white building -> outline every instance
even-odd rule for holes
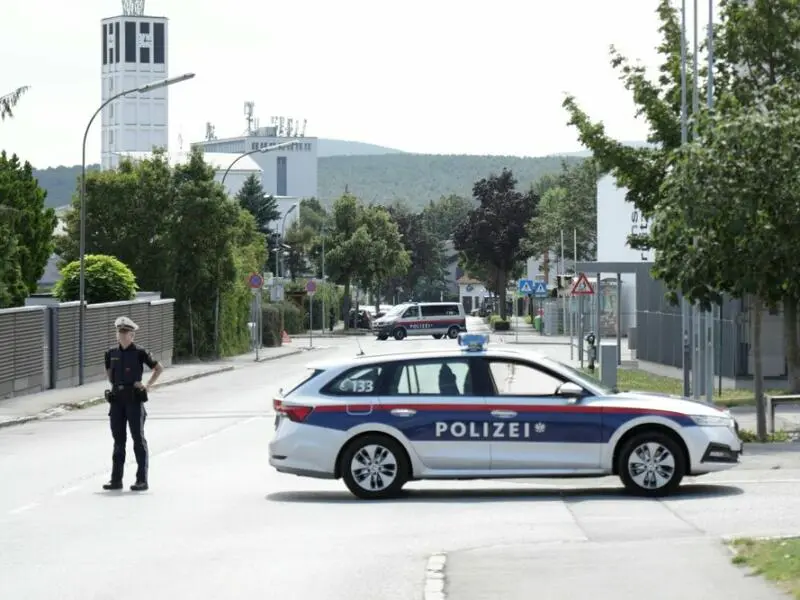
[[[232,167],[226,177],[225,172],[230,167],[231,159],[230,154],[218,153],[204,153],[204,159],[215,171],[215,180],[221,183],[224,176],[224,186],[229,196],[234,196],[241,188],[247,178],[252,175],[261,178],[261,169],[257,163],[248,156],[242,158]],[[115,157],[118,161],[120,157],[127,157],[134,161],[145,160],[153,156],[152,152],[135,151],[137,152],[120,152]],[[167,153],[167,158],[171,167],[187,162],[190,152],[179,152]]]
[[[103,102],[123,90],[139,87],[168,77],[168,18],[144,16],[144,2],[140,1],[123,3],[124,15],[102,19],[102,88],[101,97]],[[117,165],[119,152],[150,151],[155,147],[168,148],[168,86],[143,94],[134,93],[114,101],[103,110],[101,117],[101,169],[111,169]]]
[[[262,185],[266,194],[281,197],[309,198],[318,196],[318,173],[317,138],[309,137],[292,137],[278,134],[278,126],[254,128],[248,135],[234,138],[218,139],[209,139],[191,144],[195,147],[202,147],[206,152],[223,153],[235,156],[255,150],[263,149],[263,152],[255,152],[249,155],[258,163],[262,171]],[[290,145],[274,150],[269,150],[270,146],[289,142]]]

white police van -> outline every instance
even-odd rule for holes
[[[351,492],[364,500],[395,497],[410,480],[598,476],[618,475],[627,489],[643,496],[664,496],[675,490],[685,475],[696,476],[735,467],[743,448],[732,418],[728,412],[700,401],[642,393],[618,393],[568,366],[538,354],[503,347],[487,349],[488,335],[460,334],[459,348],[365,357],[311,364],[309,377],[303,383],[273,401],[276,417],[274,437],[269,445],[270,465],[280,472],[318,478],[342,478]]]
[[[451,339],[457,338],[459,334],[466,331],[466,316],[463,306],[457,302],[415,302],[401,304],[392,308],[384,315],[373,322],[373,330],[379,340],[387,340],[390,336],[397,340],[401,340],[408,336],[431,335],[436,339],[440,339],[445,335]]]

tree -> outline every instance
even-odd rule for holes
[[[672,168],[663,185],[663,203],[658,207],[651,235],[653,245],[663,250],[656,254],[654,273],[689,298],[707,306],[718,299],[721,292],[750,298],[752,312],[755,393],[758,406],[757,417],[758,436],[763,441],[766,433],[761,356],[761,321],[762,305],[774,306],[786,297],[798,297],[800,269],[796,260],[796,242],[800,225],[800,189],[797,185],[796,170],[800,155],[796,141],[800,136],[800,111],[795,100],[800,87],[788,81],[762,93],[760,106],[742,104],[732,99],[725,104],[725,110],[705,118],[699,139],[673,155]]]
[[[376,311],[379,312],[381,290],[389,278],[402,276],[406,274],[411,265],[411,257],[405,247],[397,225],[392,219],[391,215],[384,207],[376,206],[369,206],[364,209],[361,218],[371,240],[371,250],[366,263],[358,271],[358,281],[362,287],[369,290],[373,293]]]
[[[652,219],[662,202],[661,185],[666,175],[669,155],[681,145],[680,114],[680,70],[681,36],[679,15],[668,0],[661,0],[658,9],[662,42],[658,49],[663,58],[657,82],[648,78],[643,67],[634,65],[612,48],[612,65],[620,71],[620,78],[631,93],[639,115],[643,115],[650,125],[649,148],[632,148],[615,141],[607,135],[601,122],[592,121],[571,95],[563,103],[570,116],[569,123],[578,129],[580,141],[592,151],[600,173],[613,173],[619,185],[627,188],[627,197],[648,221]],[[800,76],[800,4],[795,0],[723,0],[714,35],[715,56],[714,99],[716,111],[724,110],[723,100],[728,93],[742,106],[756,104],[766,88],[784,79],[797,80]],[[785,342],[792,386],[795,391],[800,390],[800,347],[798,343],[798,299],[787,296],[784,301]],[[655,245],[649,235],[631,235],[628,240],[633,248],[655,249],[656,254],[670,250]],[[692,97],[692,54],[687,51],[687,94]],[[705,279],[683,282],[686,289],[705,289]],[[698,79],[701,86],[706,86],[706,69],[701,69]]]
[[[423,209],[422,216],[428,229],[438,240],[442,241],[451,239],[458,225],[465,221],[470,210],[475,207],[475,201],[452,194],[448,196],[442,196],[438,201],[432,201]]]
[[[37,290],[38,284],[53,250],[52,234],[58,222],[53,209],[45,208],[46,192],[39,187],[29,162],[22,164],[16,155],[8,156],[4,150],[0,155],[0,233],[6,238],[0,258],[5,264],[3,270],[3,294],[7,299],[5,306],[23,306],[26,297]]]
[[[135,296],[138,288],[135,276],[129,267],[113,256],[90,254],[84,256],[85,268],[85,297],[88,304],[124,301],[132,300]],[[64,266],[61,270],[61,279],[55,284],[52,294],[62,302],[76,301],[80,299],[80,263],[76,260]]]
[[[5,120],[6,117],[13,117],[13,110],[23,95],[29,90],[29,86],[24,86],[16,89],[10,93],[0,97],[0,121]]]
[[[269,196],[265,194],[259,177],[252,173],[245,181],[242,187],[236,195],[236,199],[240,207],[246,210],[253,215],[258,229],[265,234],[270,231],[270,224],[280,219],[281,215],[277,205],[277,201],[273,196]]]
[[[345,318],[345,329],[349,326],[348,314],[350,306],[351,285],[368,262],[372,251],[372,239],[363,218],[364,207],[354,195],[345,194],[333,203],[331,219],[331,231],[326,236],[326,269],[332,281],[344,286],[343,311]]]
[[[488,267],[495,283],[495,288],[500,297],[501,318],[505,319],[507,314],[506,297],[508,279],[514,269],[525,256],[522,242],[525,236],[525,226],[533,216],[540,199],[531,191],[524,194],[516,190],[516,182],[511,171],[504,169],[500,175],[493,175],[474,184],[473,195],[479,203],[478,207],[470,211],[466,220],[456,228],[454,239],[456,249],[462,252],[470,261]]]
[[[403,245],[409,254],[410,262],[408,269],[404,274],[386,279],[382,287],[383,296],[393,298],[399,289],[403,290],[403,297],[410,299],[434,299],[427,296],[433,296],[438,299],[440,291],[444,289],[445,262],[442,242],[431,229],[430,223],[424,212],[415,214],[405,202],[395,202],[386,209],[396,225],[402,239]]]

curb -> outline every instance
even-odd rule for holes
[[[45,420],[51,418],[62,415],[66,413],[91,407],[106,402],[105,397],[95,397],[76,402],[64,403],[36,414],[23,416],[7,421],[0,422],[0,429],[16,425],[20,425],[35,421]],[[177,378],[161,383],[154,384],[153,388],[157,388],[184,383],[201,378],[231,371],[236,367],[232,365],[227,365],[202,372]]]
[[[427,562],[424,589],[424,600],[445,600],[447,596],[445,592],[445,576],[446,554],[442,553],[438,553],[430,556]]]

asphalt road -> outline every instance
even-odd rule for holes
[[[453,600],[539,598],[680,598],[768,600],[777,596],[769,587],[735,569],[718,538],[724,535],[780,535],[800,532],[800,453],[748,456],[740,469],[708,477],[669,501],[642,501],[621,495],[618,480],[413,483],[405,499],[371,504],[353,499],[340,481],[318,481],[277,474],[268,466],[266,445],[272,433],[271,400],[276,391],[302,375],[308,361],[357,352],[356,340],[322,340],[329,349],[270,362],[152,392],[147,428],[151,452],[151,490],[143,494],[101,491],[110,469],[111,442],[104,405],[51,420],[0,430],[0,597],[17,600],[221,598],[317,600],[423,600],[427,560],[433,554],[446,552],[446,591]],[[366,337],[358,339],[368,353],[454,343],[432,339],[378,342]],[[131,483],[135,469],[129,442],[126,484]]]

